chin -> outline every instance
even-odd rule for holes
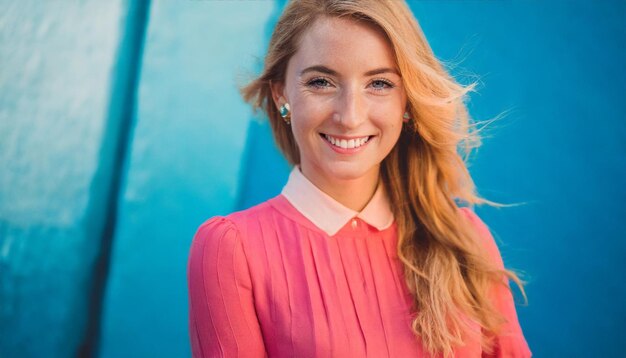
[[[365,165],[359,163],[339,162],[339,163],[326,164],[327,174],[332,178],[343,180],[352,180],[360,178],[368,174],[372,170],[377,166]]]

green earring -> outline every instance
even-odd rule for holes
[[[279,111],[280,109],[280,114],[281,116],[285,121],[288,125],[290,123],[289,119],[290,115],[290,107],[288,103],[284,103],[286,104],[281,105]]]

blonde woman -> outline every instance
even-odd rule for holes
[[[261,75],[241,90],[245,99],[267,113],[277,145],[294,167],[281,194],[252,208],[207,220],[198,230],[189,253],[188,279],[190,299],[190,329],[193,357],[527,357],[531,354],[518,322],[508,279],[513,279],[523,290],[520,279],[505,267],[489,229],[469,207],[459,207],[455,202],[494,204],[477,196],[460,150],[467,154],[479,141],[464,104],[465,95],[474,87],[458,85],[435,58],[419,26],[405,3],[398,0],[301,0],[288,3],[273,32]]]

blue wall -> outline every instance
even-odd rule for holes
[[[202,220],[219,212],[234,210],[239,189],[238,180],[245,167],[244,156],[251,110],[242,104],[237,88],[238,77],[254,70],[255,56],[261,56],[264,43],[263,29],[274,7],[273,2],[252,2],[243,8],[238,2],[186,1],[155,1],[151,5],[138,91],[135,121],[120,197],[120,203],[102,324],[102,357],[177,357],[190,355],[187,322],[186,262],[191,238]]]
[[[215,1],[20,1],[0,0],[0,333],[0,357],[177,357],[190,355],[187,326],[186,259],[191,238],[200,223],[211,216],[247,207],[278,194],[289,170],[272,141],[268,124],[242,103],[236,88],[260,68],[265,46],[284,1],[235,2]],[[480,77],[479,93],[471,95],[470,112],[477,121],[507,114],[487,128],[483,146],[474,155],[470,168],[481,194],[494,201],[525,204],[506,209],[478,208],[479,213],[499,241],[506,265],[523,271],[530,305],[518,307],[518,314],[533,353],[538,357],[623,357],[626,316],[626,292],[619,278],[626,272],[624,234],[626,230],[626,106],[623,99],[626,92],[626,2],[618,1],[591,2],[579,0],[548,3],[536,1],[409,2],[438,58],[457,65],[451,69],[463,84]]]
[[[495,122],[470,169],[482,194],[493,200],[509,203],[526,202],[521,206],[498,210],[483,208],[477,210],[503,244],[502,250],[506,265],[525,271],[530,305],[518,308],[521,323],[532,351],[539,357],[623,357],[626,350],[626,290],[618,277],[626,274],[626,186],[626,24],[626,2],[589,1],[537,2],[533,1],[479,2],[414,2],[412,7],[436,53],[445,59],[466,58],[461,67],[480,76],[484,84],[472,98],[471,113],[476,119],[489,119],[504,111],[509,111],[505,119]]]

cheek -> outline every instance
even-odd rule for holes
[[[294,131],[301,135],[308,135],[315,134],[316,129],[320,127],[332,112],[332,108],[319,101],[309,100],[304,99],[296,102],[296,107],[294,107],[292,114],[292,123]]]
[[[391,138],[395,145],[395,143],[398,139],[400,135],[402,128],[402,121],[394,121],[391,123],[389,123],[387,128],[386,133],[390,139],[391,141]]]
[[[294,112],[292,119],[291,125],[291,129],[295,139],[296,143],[301,151],[306,151],[306,148],[311,146],[311,142],[314,141],[314,135],[316,135],[316,127],[315,117],[310,115],[313,113],[302,111],[298,113]]]
[[[397,142],[401,134],[402,128],[403,123],[401,118],[393,118],[396,117],[401,116],[401,114],[392,114],[391,119],[389,115],[383,117],[379,117],[377,123],[381,136],[381,146],[386,150],[390,150]]]
[[[384,135],[394,135],[401,132],[403,121],[402,117],[403,113],[398,112],[396,107],[391,108],[389,107],[385,107],[380,109],[375,112],[371,113],[371,117],[377,127],[381,130]]]

